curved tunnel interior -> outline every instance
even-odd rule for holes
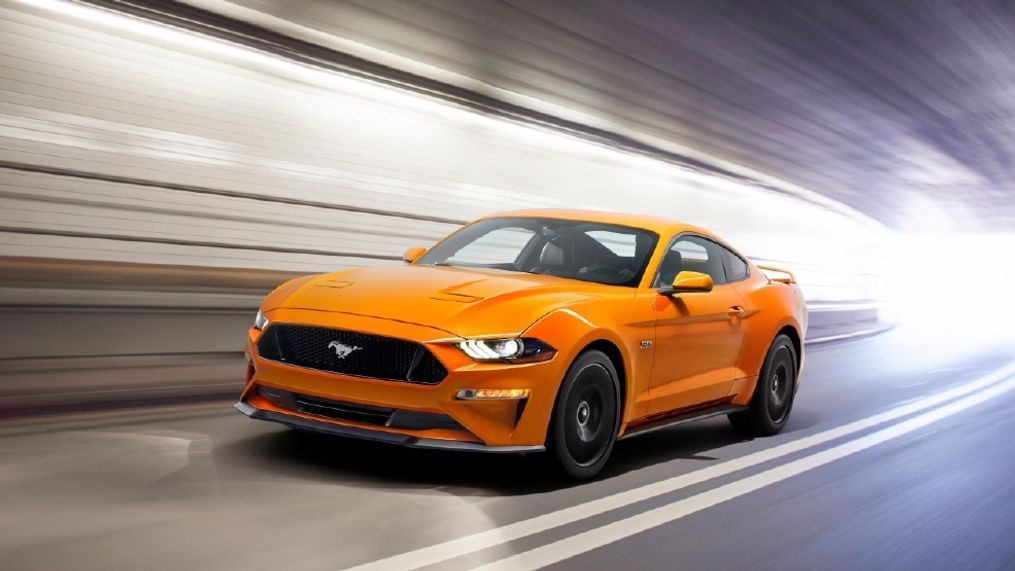
[[[418,560],[435,568],[598,567],[622,561],[666,569],[665,555],[682,554],[688,567],[742,567],[757,544],[731,507],[819,528],[838,506],[844,521],[825,536],[780,539],[789,550],[768,551],[769,566],[963,566],[1007,568],[1015,550],[999,526],[1015,512],[1005,472],[1013,467],[1005,445],[1008,362],[1015,358],[1010,293],[1015,277],[1015,199],[1012,164],[1015,15],[1004,3],[900,2],[537,2],[193,0],[13,0],[0,4],[0,422],[6,451],[2,551],[20,568],[127,568],[140,557],[154,568],[180,568],[185,560],[156,538],[170,534],[198,569],[271,564],[283,568],[415,568],[394,557],[433,546],[448,557]],[[807,367],[789,432],[770,441],[742,441],[711,419],[618,444],[616,467],[590,485],[560,488],[533,475],[538,458],[488,458],[379,448],[244,425],[222,405],[243,387],[242,340],[264,294],[292,277],[347,268],[401,264],[406,247],[428,246],[477,216],[525,208],[572,208],[650,214],[693,223],[718,233],[756,263],[792,271],[808,303]],[[855,425],[909,403],[905,427],[952,426],[947,435],[874,449],[746,496],[618,539],[597,559],[572,536],[613,523],[638,530],[637,514],[712,498],[734,475],[625,503],[641,486],[691,477],[696,469],[769,453],[780,445]],[[512,533],[507,525],[551,516],[566,526],[460,552],[443,544],[467,532]],[[598,498],[610,498],[618,510],[567,522],[557,512]],[[578,244],[549,241],[535,267],[564,267]],[[921,537],[905,527],[936,508],[956,515]],[[962,486],[993,509],[956,508]],[[892,548],[860,524],[868,518],[899,540]],[[884,426],[873,423],[841,435],[876,440]],[[891,515],[867,499],[846,507],[849,497],[891,496]],[[772,465],[758,461],[735,478],[763,478]],[[966,538],[963,521],[984,521],[982,537]],[[270,530],[278,539],[252,550],[248,540]],[[114,514],[97,529],[83,525],[99,511]],[[944,409],[915,404],[952,393]],[[823,492],[855,470],[857,483]],[[60,527],[48,523],[67,505],[73,509]],[[394,523],[385,513],[412,508],[411,516]],[[862,473],[862,454],[885,468]],[[433,525],[449,513],[459,532]],[[663,261],[675,278],[679,251]],[[818,446],[829,456],[838,441],[830,437]],[[844,549],[851,542],[871,546],[862,554]],[[664,539],[671,546],[654,552],[643,547]],[[964,409],[982,407],[975,423]]]

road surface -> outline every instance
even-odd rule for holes
[[[342,569],[361,565],[373,569],[428,567],[432,569],[500,568],[621,569],[1015,569],[1015,489],[1013,448],[1015,381],[1009,381],[1015,346],[1010,339],[962,338],[902,327],[879,336],[810,348],[796,408],[785,432],[769,439],[743,440],[721,418],[681,426],[621,442],[603,476],[590,483],[568,484],[545,477],[542,458],[444,453],[293,433],[278,425],[250,420],[232,410],[228,402],[8,422],[0,430],[0,558],[5,569]]]

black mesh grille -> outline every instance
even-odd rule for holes
[[[350,331],[289,324],[272,324],[262,335],[258,343],[258,352],[262,358],[308,368],[350,375],[425,384],[437,384],[447,375],[447,369],[421,344],[399,339]]]

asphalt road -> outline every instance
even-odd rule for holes
[[[620,442],[603,477],[589,484],[564,484],[545,477],[540,456],[520,457],[440,453],[296,434],[276,425],[245,419],[225,403],[25,421],[0,425],[0,566],[6,569],[339,569],[381,561],[373,568],[512,568],[548,565],[566,569],[1015,569],[1015,491],[1013,446],[1015,385],[998,373],[1015,358],[1012,339],[977,339],[903,327],[873,338],[809,348],[804,379],[788,429],[777,437],[744,441],[718,418]],[[487,531],[466,541],[452,540]]]

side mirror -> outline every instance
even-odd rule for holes
[[[714,284],[710,275],[702,273],[690,271],[680,271],[674,279],[672,286],[659,288],[659,294],[670,296],[683,293],[702,293],[712,291]]]
[[[408,264],[411,264],[421,257],[428,249],[424,247],[409,247],[403,254],[403,261]]]

